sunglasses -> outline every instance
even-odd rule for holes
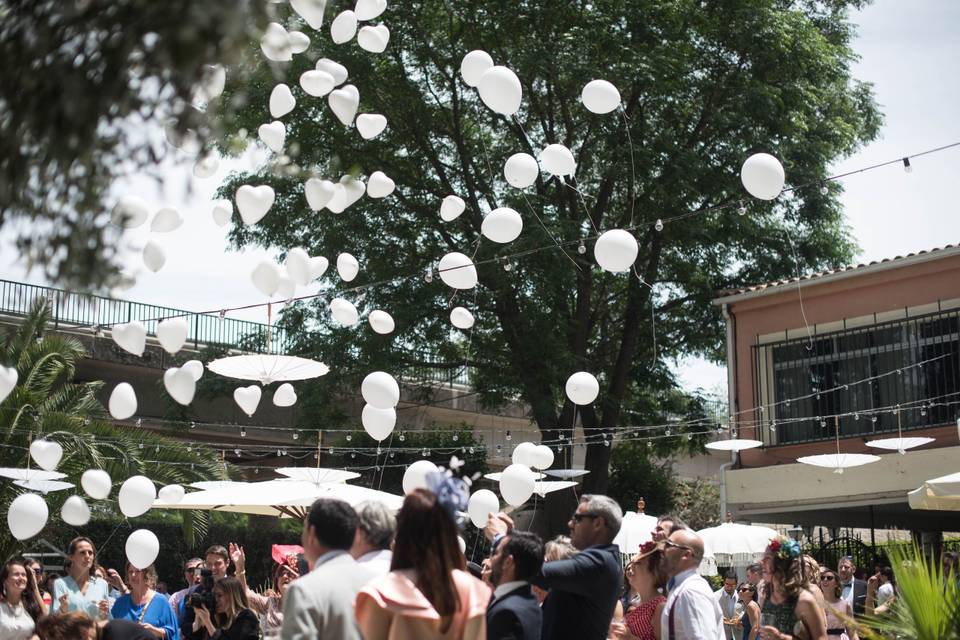
[[[821,582],[822,581],[832,581],[836,579],[835,576],[831,575],[825,575],[820,577]]]
[[[585,518],[594,518],[601,517],[596,514],[582,513],[574,513],[572,517],[573,520],[578,523],[582,521]]]
[[[688,550],[692,550],[692,548],[688,546],[678,544],[669,540],[665,540],[663,543],[665,547],[670,548],[675,548]]]
[[[755,590],[752,588],[743,587],[743,588],[738,589],[738,592],[752,592]]]

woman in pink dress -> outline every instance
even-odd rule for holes
[[[625,571],[631,586],[640,597],[640,604],[627,613],[622,625],[614,625],[614,635],[621,640],[660,640],[661,630],[659,623],[666,599],[661,593],[667,581],[667,575],[661,570],[662,548],[654,542],[648,542],[641,546],[640,553],[632,559]]]

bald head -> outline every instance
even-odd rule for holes
[[[696,569],[702,560],[704,553],[704,547],[702,539],[695,533],[688,529],[682,529],[674,532],[670,535],[665,544],[662,567],[668,575],[674,576],[691,569]]]
[[[704,554],[704,545],[702,539],[693,531],[689,529],[681,529],[672,534],[670,539],[679,544],[689,547],[693,558],[698,565],[702,561]]]

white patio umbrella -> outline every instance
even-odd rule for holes
[[[14,485],[34,491],[38,491],[44,494],[51,492],[69,489],[74,487],[74,484],[57,480],[45,480],[32,479],[28,480],[15,480]]]
[[[275,472],[293,479],[307,481],[315,483],[343,483],[349,480],[359,478],[361,474],[355,472],[338,469],[318,467],[286,467],[275,469]]]
[[[53,471],[47,471],[39,469],[13,468],[11,467],[0,467],[0,477],[3,477],[15,480],[24,480],[28,481],[37,480],[58,480],[67,477],[67,474]]]
[[[911,508],[915,509],[938,510],[960,511],[960,472],[924,481],[922,486],[908,493],[908,501]]]
[[[264,385],[279,381],[292,381],[308,379],[322,376],[329,372],[329,368],[322,362],[296,356],[261,354],[224,357],[210,362],[207,367],[215,373],[226,377],[257,381]]]
[[[711,552],[718,566],[747,566],[759,560],[771,540],[780,535],[775,530],[765,527],[732,523],[727,522],[715,527],[706,528],[697,532]]]
[[[742,450],[750,449],[760,447],[763,445],[762,441],[751,439],[740,439],[736,438],[734,439],[718,440],[713,442],[707,443],[705,447],[712,450],[729,451],[733,451],[738,452]]]
[[[808,456],[797,458],[797,462],[804,464],[833,469],[834,473],[840,474],[844,473],[844,469],[860,466],[880,461],[881,457],[870,454],[837,453],[838,454],[827,454]]]
[[[641,545],[652,540],[652,532],[656,527],[658,518],[645,514],[641,509],[636,512],[630,511],[624,513],[620,530],[612,542],[620,548],[620,553],[631,557],[637,554]]]

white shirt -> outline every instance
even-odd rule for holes
[[[673,586],[663,610],[661,617],[662,640],[720,640],[724,638],[723,618],[719,603],[708,583],[691,568],[673,577]],[[672,612],[674,623],[674,635],[670,635],[670,620]]]
[[[392,551],[388,550],[375,550],[367,553],[356,559],[357,563],[362,564],[368,569],[378,576],[388,574],[390,570],[392,559]]]
[[[33,619],[25,609],[22,603],[15,605],[4,602],[0,604],[0,638],[7,640],[30,640],[34,635],[35,623]]]
[[[852,577],[851,580],[845,583],[841,582],[842,589],[842,593],[841,598],[847,602],[851,606],[851,610],[853,610],[854,583],[854,579]]]
[[[512,581],[504,583],[495,588],[491,602],[501,598],[508,593],[525,585],[529,584],[527,581],[520,580],[516,581]]]
[[[887,582],[879,586],[877,596],[877,606],[883,605],[888,600],[894,596],[894,589],[891,583]]]

